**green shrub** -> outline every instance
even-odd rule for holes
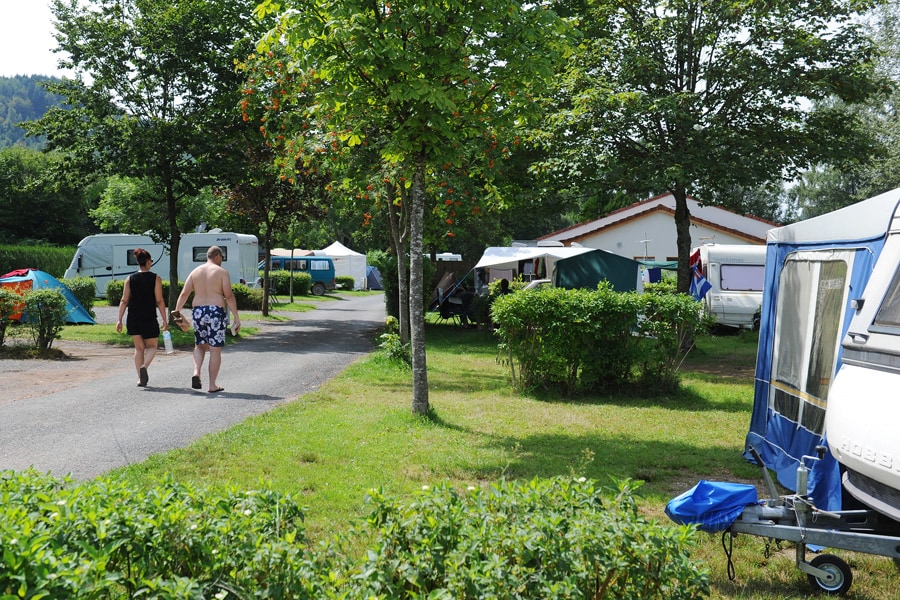
[[[109,306],[119,306],[123,295],[125,279],[111,281],[107,284],[106,293],[106,298]],[[163,300],[168,307],[169,291],[171,286],[169,281],[165,276],[161,276],[161,281]],[[179,281],[179,294],[185,283]]]
[[[96,283],[93,277],[82,276],[77,278],[65,279],[61,281],[73,294],[81,304],[92,316],[96,316],[93,310],[94,302],[96,295]]]
[[[63,277],[71,262],[76,250],[74,247],[65,247],[61,248],[43,245],[0,245],[0,274],[23,268],[32,268],[44,271],[59,279]]]
[[[263,297],[263,290],[251,288],[243,284],[233,284],[232,289],[238,310],[255,311],[260,311],[262,307]]]
[[[367,519],[375,538],[361,568],[360,587],[353,597],[412,598],[560,598],[608,600],[691,599],[704,597],[709,593],[708,572],[690,560],[687,548],[695,541],[693,528],[665,526],[646,520],[639,514],[628,483],[624,483],[608,504],[592,481],[558,478],[520,483],[502,481],[487,488],[470,488],[463,493],[445,485],[425,489],[408,505],[399,504],[374,491],[368,499],[373,508]]]
[[[411,367],[412,363],[411,354],[411,343],[402,343],[399,333],[393,332],[385,332],[379,336],[379,342],[378,346],[382,357],[388,361],[396,363],[405,367]]]
[[[355,281],[354,277],[350,276],[336,276],[335,279],[336,288],[340,290],[352,291],[355,287]]]
[[[708,572],[688,557],[697,529],[648,521],[639,514],[627,481],[608,500],[590,480],[565,478],[516,483],[502,481],[491,486],[458,491],[446,485],[425,489],[407,503],[396,502],[379,491],[369,493],[370,514],[348,547],[364,543],[368,548],[355,563],[335,545],[307,545],[303,510],[292,496],[265,489],[250,491],[196,489],[169,479],[149,489],[106,477],[78,483],[31,471],[0,471],[0,592],[9,598],[156,598],[160,600],[222,598],[293,598],[299,600],[350,598],[480,598],[636,600],[691,600],[708,595]]]
[[[641,296],[641,318],[637,328],[641,341],[639,376],[645,385],[668,391],[678,387],[677,370],[685,355],[690,349],[695,330],[706,327],[708,319],[705,312],[703,303],[698,302],[688,295],[682,294],[652,293]]]
[[[124,280],[113,280],[108,283],[106,287],[106,298],[109,306],[118,306],[120,303],[122,298],[124,287]]]
[[[11,321],[11,317],[21,309],[23,299],[20,295],[8,289],[0,287],[0,348],[5,344],[7,328]]]
[[[152,597],[156,598],[285,597],[288,590],[296,590],[295,598],[305,598],[303,577],[311,570],[305,567],[303,511],[291,497],[268,491],[198,491],[170,480],[146,491],[108,478],[75,485],[71,480],[60,482],[32,471],[17,473],[0,471],[0,547],[0,589],[19,597],[81,598]]]
[[[506,353],[515,385],[521,389],[557,389],[569,396],[585,392],[602,393],[620,389],[638,377],[645,390],[668,390],[677,384],[677,371],[684,343],[702,318],[701,305],[685,295],[618,293],[603,281],[596,290],[568,290],[548,287],[514,293],[496,298],[491,308],[491,320],[497,325],[501,351]]]
[[[288,296],[291,292],[291,271],[279,270],[277,271],[270,271],[270,289],[273,289],[278,296]],[[293,275],[293,294],[296,296],[304,296],[309,295],[312,284],[312,277],[309,273],[301,272],[295,272]]]
[[[28,319],[27,323],[31,331],[35,346],[41,350],[49,350],[53,341],[59,336],[59,332],[65,324],[67,315],[67,301],[65,297],[60,291],[52,289],[38,289],[27,292],[24,297],[25,311]]]

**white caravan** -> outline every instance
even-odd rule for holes
[[[755,329],[758,325],[763,296],[763,284],[765,276],[766,247],[762,245],[744,245],[708,244],[693,250],[692,254],[699,249],[702,273],[712,286],[704,298],[708,312],[714,316],[718,324],[741,329]]]
[[[842,342],[843,362],[835,377],[829,394],[825,419],[825,429],[831,451],[844,469],[842,479],[845,490],[863,503],[895,520],[900,520],[900,435],[897,428],[900,419],[900,267],[900,189],[886,195],[893,204],[883,248],[863,291],[851,290],[852,319]]]
[[[168,246],[155,242],[150,236],[127,234],[99,234],[86,237],[79,244],[70,266],[65,273],[64,278],[90,276],[96,280],[97,296],[105,297],[107,283],[114,280],[122,280],[139,269],[133,253],[136,247],[147,249],[153,260],[153,270],[165,280],[169,278],[170,258]],[[193,269],[206,261],[206,250],[214,245],[222,248],[224,256],[222,265],[230,274],[232,283],[241,283],[255,288],[258,277],[259,246],[256,236],[229,232],[186,233],[181,237],[178,261],[178,278],[182,282]]]

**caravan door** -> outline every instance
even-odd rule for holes
[[[775,338],[778,342],[772,349],[772,377],[769,398],[770,409],[817,436],[823,434],[827,397],[836,364],[849,289],[848,277],[852,270],[854,250],[824,250],[795,252],[786,258],[780,277],[780,290],[776,309]]]

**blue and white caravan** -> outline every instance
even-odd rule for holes
[[[775,472],[778,482],[794,492],[798,464],[803,456],[814,456],[816,445],[827,445],[826,409],[831,401],[829,392],[842,361],[842,342],[864,289],[885,246],[900,199],[900,188],[842,209],[768,232],[765,276],[755,383],[754,403],[744,456],[752,461],[750,446],[756,449],[764,463]],[[841,510],[841,485],[838,461],[828,452],[822,460],[812,462],[809,476],[809,492],[816,506],[825,510]],[[869,419],[873,416],[856,415],[860,419]]]

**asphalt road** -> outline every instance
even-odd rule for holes
[[[149,370],[150,380],[147,388],[138,387],[130,348],[58,342],[54,345],[72,356],[72,361],[0,360],[0,470],[32,468],[58,476],[69,474],[76,479],[92,478],[118,467],[143,461],[150,455],[186,445],[207,434],[221,430],[314,390],[354,361],[372,350],[377,332],[384,325],[384,297],[379,294],[319,303],[317,310],[301,313],[279,313],[292,318],[287,323],[254,322],[252,315],[241,315],[244,326],[261,327],[259,332],[223,349],[223,365],[217,382],[226,390],[215,394],[206,393],[207,381],[204,364],[203,390],[191,390],[192,361],[190,350],[178,350],[170,356],[160,352]]]

